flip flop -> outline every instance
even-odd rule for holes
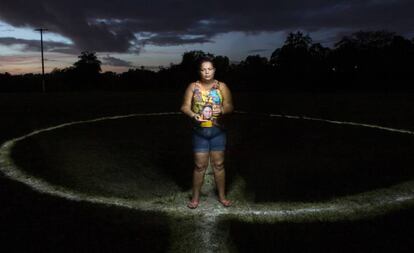
[[[220,203],[225,207],[230,207],[232,204],[233,203],[229,200],[223,199],[225,200],[219,200]]]
[[[190,201],[187,205],[188,208],[193,209],[197,208],[199,204],[199,201],[191,200],[193,201]]]

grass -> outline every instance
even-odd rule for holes
[[[244,195],[252,196],[255,203],[286,201],[318,202],[386,187],[411,179],[414,173],[408,165],[414,164],[412,153],[413,142],[411,136],[379,130],[314,122],[267,118],[253,119],[245,115],[233,116],[233,122],[239,122],[238,127],[230,126],[227,168],[230,186],[235,175],[240,174],[246,183]],[[173,192],[190,190],[191,184],[191,134],[185,126],[188,122],[181,116],[168,115],[130,118],[102,121],[65,127],[42,133],[19,142],[12,150],[12,155],[17,165],[30,173],[53,183],[94,195],[98,195],[147,200],[167,195]],[[166,132],[164,125],[170,125]]]

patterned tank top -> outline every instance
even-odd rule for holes
[[[204,122],[198,123],[202,127],[211,127],[214,125],[220,125],[218,121],[220,115],[213,114],[213,110],[215,110],[221,107],[223,103],[223,97],[220,88],[220,84],[216,79],[215,82],[210,90],[207,91],[203,90],[202,85],[199,81],[196,82],[193,89],[192,107],[192,111],[196,113],[201,115]]]

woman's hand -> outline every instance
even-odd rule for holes
[[[218,116],[222,114],[223,112],[222,106],[214,106],[212,113],[214,116]]]
[[[209,120],[204,120],[202,116],[199,114],[195,114],[193,117],[193,119],[199,122],[205,122]]]

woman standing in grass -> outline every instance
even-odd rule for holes
[[[200,79],[190,84],[186,89],[181,110],[183,113],[192,118],[194,123],[192,136],[195,167],[193,173],[193,181],[192,198],[187,206],[192,209],[197,208],[199,204],[200,191],[208,164],[210,157],[213,168],[215,181],[217,188],[219,201],[223,206],[227,207],[231,205],[231,201],[225,198],[225,181],[224,158],[226,142],[226,133],[223,129],[222,123],[220,123],[220,119],[223,114],[230,114],[233,110],[233,106],[231,93],[227,85],[214,79],[215,69],[212,60],[208,58],[203,58],[199,63],[199,69]]]

